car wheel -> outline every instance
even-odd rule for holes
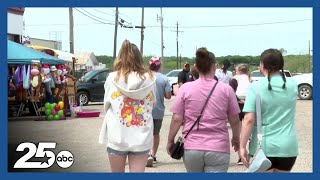
[[[77,93],[77,105],[79,106],[80,104],[85,105],[87,105],[89,102],[89,95],[88,93],[84,91],[81,91]]]
[[[298,91],[298,95],[299,99],[304,100],[308,100],[312,98],[312,87],[308,85],[301,85],[300,87],[299,85]]]

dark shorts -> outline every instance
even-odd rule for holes
[[[269,170],[272,169],[276,169],[284,171],[290,171],[295,163],[297,157],[266,157],[271,161],[272,165],[269,169]]]
[[[239,118],[241,122],[244,118],[245,113],[243,111],[244,104],[242,104],[238,103],[240,109]]]
[[[107,152],[111,155],[125,156],[130,155],[144,155],[149,153],[150,151],[151,150],[143,151],[121,151],[115,150],[111,148],[107,147]]]
[[[154,128],[153,135],[159,135],[161,127],[162,127],[162,123],[163,119],[153,119],[154,124]]]

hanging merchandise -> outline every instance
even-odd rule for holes
[[[40,97],[40,90],[42,83],[41,77],[39,69],[40,69],[40,66],[37,64],[32,64],[31,75],[31,82],[32,88],[31,92],[32,98],[31,96],[32,100],[34,100],[39,101]]]
[[[46,93],[47,102],[53,103],[54,101],[53,95],[51,87],[52,87],[52,81],[53,81],[51,76],[49,66],[46,64],[45,63],[42,67],[41,72],[42,79],[42,83],[46,84],[45,85]]]
[[[61,74],[62,76],[63,70],[62,65],[58,65],[57,74],[57,84],[61,85],[60,84],[62,83],[61,78]]]
[[[23,86],[24,90],[29,90],[30,88],[31,81],[30,80],[30,65],[28,65],[27,69],[25,64],[24,66],[23,64]]]
[[[23,85],[22,69],[22,66],[20,65],[18,65],[14,73],[13,80],[14,84],[17,89]]]
[[[18,65],[16,70],[15,70],[13,78],[13,82],[16,88],[16,100],[20,102],[21,101],[25,101],[26,99],[26,94],[24,90],[23,89],[23,70],[22,65]]]
[[[56,84],[56,88],[58,88],[58,90],[55,97],[57,101],[60,101],[60,95],[61,93],[64,89],[64,84],[62,82],[63,78],[62,80],[63,69],[63,65],[58,65],[56,76],[57,79]]]
[[[61,80],[63,84],[67,83],[68,81],[66,77],[66,74],[69,72],[66,70],[66,66],[64,66],[62,65],[63,72],[62,73]]]
[[[16,88],[13,82],[13,79],[14,69],[12,66],[11,71],[12,69],[11,73],[12,72],[11,74],[9,69],[8,74],[9,72],[8,77],[8,97],[12,97],[16,96]]]

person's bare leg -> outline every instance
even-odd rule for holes
[[[141,155],[130,155],[128,156],[129,166],[129,171],[132,172],[144,172],[145,170],[146,165],[147,163],[148,153]]]
[[[152,154],[153,157],[156,157],[156,155],[159,145],[160,139],[160,135],[154,135],[154,139],[153,143]]]
[[[111,154],[108,155],[111,169],[112,172],[125,172],[125,164],[127,157],[126,155],[109,155]]]

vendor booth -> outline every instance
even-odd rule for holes
[[[66,74],[67,81],[67,85],[66,89],[68,98],[69,99],[71,104],[75,104],[76,94],[77,91],[75,86],[76,78],[74,77],[75,75],[75,63],[77,60],[77,59],[74,54],[65,51],[53,49],[52,48],[36,45],[30,45],[32,46],[27,46],[31,48],[45,53],[63,60],[65,61],[65,65],[67,69],[68,73],[69,74]],[[54,93],[61,95],[61,89],[57,90],[58,91]]]
[[[61,59],[19,44],[12,41],[8,40],[7,45],[8,46],[7,53],[7,58],[9,71],[8,78],[8,94],[9,106],[13,104],[18,104],[19,108],[16,114],[16,117],[20,117],[24,108],[29,105],[29,112],[32,108],[36,115],[42,119],[42,112],[45,112],[48,120],[52,120],[65,119],[65,116],[68,110],[68,106],[69,102],[65,92],[63,100],[59,99],[59,94],[55,94],[56,89],[62,89],[66,87],[67,82],[65,74],[66,74],[66,70],[64,66],[65,61]],[[10,106],[8,110],[10,111]]]

